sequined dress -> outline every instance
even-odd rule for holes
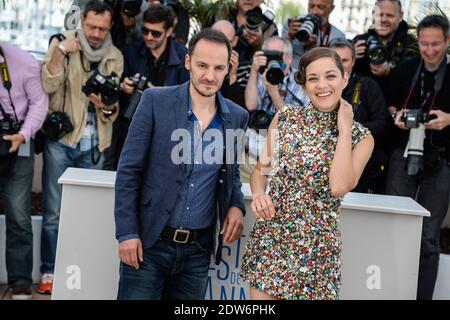
[[[248,240],[241,267],[241,275],[251,286],[279,299],[338,299],[341,279],[341,241],[338,226],[339,210],[341,199],[332,196],[328,176],[337,141],[337,112],[320,112],[310,104],[304,108],[285,106],[279,113],[278,134],[274,159],[272,163],[273,174],[269,184],[269,192],[275,207],[275,217],[267,221],[256,221]],[[355,121],[352,130],[352,142],[353,146],[369,134],[369,130]]]

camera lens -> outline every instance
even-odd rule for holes
[[[268,63],[268,65],[266,74],[266,78],[268,82],[274,85],[277,85],[283,81],[284,77],[284,73],[282,68],[279,62],[275,60],[273,60]]]
[[[312,21],[308,20],[301,25],[301,26],[297,34],[296,33],[296,37],[300,42],[304,42],[306,41],[310,38],[313,33],[314,29],[314,24]]]

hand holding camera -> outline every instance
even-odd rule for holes
[[[252,47],[256,48],[260,48],[263,42],[263,36],[262,31],[260,27],[255,28],[257,29],[251,29],[245,28],[243,31],[243,36]]]
[[[7,156],[11,153],[15,152],[20,144],[21,143],[16,143],[19,141],[19,137],[15,137],[19,131],[20,127],[14,119],[9,116],[5,116],[0,122],[0,156]],[[13,145],[13,143],[18,145]],[[20,134],[22,138],[23,136]]]
[[[132,78],[140,77],[140,75],[141,74],[137,73],[132,77],[125,77],[121,85],[121,90],[126,93],[126,94],[131,95],[135,92],[135,86],[133,81]]]
[[[291,41],[295,39],[295,37],[299,30],[302,24],[299,20],[295,19],[288,19],[288,33],[287,35],[289,40]]]
[[[8,141],[11,143],[11,147],[9,149],[9,153],[13,153],[17,151],[19,148],[21,144],[25,143],[25,137],[20,133],[15,133],[17,134],[9,135],[5,135],[3,136],[3,140]]]
[[[450,125],[450,114],[444,112],[440,110],[431,110],[429,113],[430,120],[429,121],[425,123],[425,128],[428,129],[438,130],[442,130],[448,126]]]
[[[254,53],[251,69],[251,71],[256,73],[257,72],[259,71],[261,67],[265,67],[267,63],[267,57],[265,56],[263,51],[258,51]]]
[[[236,50],[232,50],[230,62],[229,73],[230,81],[230,85],[237,81],[237,72],[239,64],[239,55]]]
[[[362,39],[358,40],[357,40],[354,45],[355,49],[355,58],[357,59],[361,59],[365,57],[366,49],[366,41]]]

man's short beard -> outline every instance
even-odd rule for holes
[[[210,97],[214,96],[217,92],[218,90],[211,94],[205,94],[202,92],[200,90],[197,86],[195,82],[192,82],[194,88],[197,92],[200,95],[204,97]]]

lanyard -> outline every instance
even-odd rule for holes
[[[421,76],[421,92],[420,99],[425,96],[425,100],[421,101],[421,107],[423,108],[428,100],[431,94],[431,92],[424,93],[424,81],[423,60],[422,58],[417,70],[414,75],[407,98],[405,102],[403,107],[406,109],[412,94],[413,90],[419,79],[419,76]],[[446,70],[447,62],[447,55],[445,55],[444,58],[439,66],[438,70],[435,76],[433,97],[429,106],[429,110],[433,109],[436,97],[442,86],[444,79]]]
[[[321,28],[319,28],[320,46],[321,47],[328,47],[329,41],[330,40],[331,26],[329,23],[327,23],[326,28],[324,32],[321,31]]]
[[[0,55],[3,59],[3,60],[0,64],[0,68],[1,76],[3,81],[3,85],[7,91],[14,114],[17,124],[20,124],[16,113],[16,109],[13,103],[11,96],[11,92],[12,84],[10,79],[9,72],[5,56],[2,48],[0,45]],[[2,113],[7,113],[3,111],[3,106],[2,109]],[[2,115],[6,118],[4,114]]]

